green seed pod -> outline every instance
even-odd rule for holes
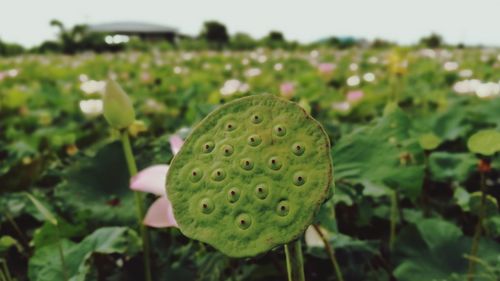
[[[171,163],[167,181],[168,196],[172,203],[175,217],[182,233],[191,238],[208,243],[229,256],[238,257],[253,256],[297,239],[313,221],[314,217],[327,196],[332,180],[332,165],[329,140],[321,125],[311,117],[297,104],[268,95],[259,95],[239,99],[222,106],[210,114],[195,128]]]
[[[105,93],[103,99],[103,113],[105,118],[111,127],[118,129],[123,129],[128,127],[134,122],[135,118],[135,112],[131,101],[127,94],[123,90],[114,80],[108,79],[106,83]]]

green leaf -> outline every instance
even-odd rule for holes
[[[476,133],[470,137],[467,144],[470,151],[476,153],[488,156],[492,155],[500,150],[500,132],[493,130],[483,130]]]
[[[407,226],[399,233],[395,248],[395,257],[396,267],[393,272],[398,281],[447,280],[464,280],[467,270],[468,260],[463,256],[470,253],[472,239],[468,237],[464,237],[461,231],[458,227],[451,223],[440,219],[435,218],[422,220],[413,225]],[[494,241],[483,238],[480,240],[478,254],[481,260],[492,268],[497,268],[500,264],[500,245]],[[483,266],[478,265],[476,268],[476,281],[495,280],[484,277],[491,273]]]
[[[498,203],[495,197],[492,196],[488,194],[486,194],[485,201],[485,215],[486,217],[490,217],[498,213]],[[481,210],[482,192],[478,191],[479,192],[475,192],[470,195],[469,206],[471,212],[479,216],[481,212]]]
[[[3,257],[7,251],[8,250],[12,247],[14,247],[18,248],[19,251],[21,248],[20,244],[12,237],[7,235],[4,236],[0,237],[0,257]]]
[[[39,201],[35,197],[28,193],[26,193],[26,195],[32,202],[38,210],[44,217],[47,221],[54,225],[56,225],[59,223],[58,222],[55,216]]]
[[[477,164],[477,158],[473,155],[469,153],[460,153],[438,152],[433,152],[429,157],[428,163],[431,174],[431,178],[436,181],[445,182],[452,181],[463,182],[467,180],[471,174],[475,171]]]
[[[128,228],[122,227],[105,227],[97,230],[86,238],[81,242],[77,244],[67,240],[62,240],[62,246],[66,262],[66,270],[71,281],[81,281],[86,280],[86,276],[91,272],[92,264],[91,262],[92,254],[96,253],[103,254],[121,254],[129,256],[136,254],[140,248],[140,240],[136,232]],[[29,260],[28,273],[30,280],[35,281],[57,281],[64,280],[61,267],[58,250],[58,243],[54,243],[47,246],[37,249],[33,257]]]
[[[83,156],[73,164],[67,171],[65,177],[66,181],[56,188],[56,195],[65,205],[69,212],[74,213],[91,215],[92,223],[101,222],[111,222],[115,224],[126,223],[126,224],[135,222],[135,207],[133,193],[129,188],[129,174],[123,153],[122,147],[120,142],[116,142],[103,146],[95,156]]]
[[[374,186],[387,186],[393,188],[398,188],[406,195],[413,199],[417,197],[421,189],[424,171],[421,164],[423,152],[419,145],[410,136],[408,131],[411,126],[410,119],[398,108],[389,108],[385,116],[366,126],[362,127],[343,137],[335,144],[332,150],[332,158],[334,163],[335,181],[346,180],[356,183],[371,183],[366,192],[373,191],[378,194],[381,190],[372,190]]]
[[[424,134],[419,137],[419,143],[422,148],[426,150],[432,150],[438,147],[442,141],[440,138],[433,133],[426,133],[428,134]]]
[[[470,194],[468,191],[461,187],[457,187],[454,191],[454,195],[453,196],[458,206],[460,206],[463,211],[469,211],[470,209],[469,204],[470,198]]]
[[[427,219],[422,220],[416,225],[423,239],[426,243],[430,249],[434,249],[442,244],[446,242],[452,242],[457,240],[462,235],[462,231],[455,225],[451,223],[437,218]]]
[[[70,238],[80,236],[85,233],[85,224],[69,224],[65,221],[59,218],[57,226],[49,223],[46,223],[41,227],[35,230],[33,237],[33,242],[36,249],[40,248],[51,244],[57,242],[58,237],[65,238]]]

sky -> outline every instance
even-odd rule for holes
[[[80,23],[92,24],[116,21],[139,21],[169,25],[178,28],[183,34],[198,34],[204,21],[209,20],[218,20],[226,25],[230,34],[237,32],[245,32],[255,37],[262,37],[272,30],[282,31],[287,39],[310,42],[330,36],[351,36],[372,39],[378,37],[404,44],[416,43],[419,38],[434,32],[442,35],[446,42],[500,46],[499,22],[500,0],[244,0],[143,0],[137,1],[115,0],[0,0],[0,39],[10,42],[16,42],[28,46],[33,46],[45,40],[55,38],[56,30],[48,24],[51,19],[59,19],[68,26]]]

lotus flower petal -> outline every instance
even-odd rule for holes
[[[178,153],[182,146],[184,142],[180,136],[178,135],[172,135],[169,140],[170,142],[172,152],[175,156]]]
[[[155,201],[150,207],[147,213],[143,222],[145,225],[156,228],[174,227],[178,227],[177,223],[174,217],[171,203],[166,196],[162,196]]]
[[[169,167],[168,165],[153,165],[141,171],[131,179],[130,188],[135,191],[148,192],[160,196],[165,196],[166,192],[165,187],[166,177]]]

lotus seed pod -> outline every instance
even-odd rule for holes
[[[222,106],[210,114],[195,128],[173,160],[167,178],[167,188],[168,196],[172,203],[175,217],[182,233],[188,237],[208,243],[229,256],[238,257],[254,256],[291,241],[300,237],[313,220],[320,206],[327,196],[332,179],[332,165],[329,140],[321,125],[296,104],[270,95],[260,95],[242,98]]]
[[[135,112],[131,101],[127,94],[123,90],[114,80],[109,79],[106,83],[105,92],[103,99],[103,113],[105,118],[110,125],[112,127],[116,129],[123,129],[128,127],[134,122],[135,118]]]

